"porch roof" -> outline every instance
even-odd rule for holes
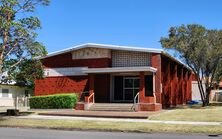
[[[148,66],[143,66],[145,67],[118,67],[102,68],[93,68],[83,69],[83,73],[111,73],[126,72],[138,72],[143,71],[156,72],[157,70],[156,68]]]

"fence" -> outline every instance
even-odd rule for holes
[[[25,111],[29,109],[29,97],[17,97],[13,98],[1,98],[0,101],[4,104],[6,104],[1,106],[0,107],[0,112],[4,112],[8,110],[6,109],[18,109],[22,111]]]
[[[211,93],[211,101],[222,102],[222,90],[212,90]]]

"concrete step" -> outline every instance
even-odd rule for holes
[[[89,109],[91,111],[123,111],[127,112],[128,110],[128,112],[133,111],[132,109],[133,105],[132,103],[128,104],[112,103],[96,103],[92,105]]]

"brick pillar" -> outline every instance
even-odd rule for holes
[[[164,93],[163,97],[163,101],[164,107],[170,107],[171,101],[171,71],[172,73],[171,68],[171,64],[170,60],[168,60],[166,68],[166,72],[164,73],[166,77],[164,78],[166,78],[164,82],[164,88],[165,88],[163,93]]]
[[[89,74],[88,80],[89,82],[89,96],[87,96],[85,98],[85,102],[90,103],[92,102],[92,100],[91,98],[88,102],[88,99],[90,95],[94,93],[94,75],[93,74]]]
[[[188,87],[188,71],[186,69],[185,74],[185,82],[184,86],[185,90],[184,95],[184,102],[186,105],[187,101]]]
[[[178,86],[177,71],[177,67],[176,63],[174,63],[175,65],[174,66],[173,79],[172,86],[173,84],[172,94],[173,92],[172,96],[172,100],[173,102],[172,103],[175,107],[177,104],[177,97],[178,91],[177,86]]]
[[[162,99],[161,101],[162,95],[162,85],[161,78],[162,80],[161,75],[161,55],[159,54],[152,54],[151,61],[151,65],[152,67],[157,68],[156,74],[155,77],[155,90],[156,102],[158,103],[162,103]]]
[[[190,71],[188,74],[188,96],[187,100],[192,100],[192,74]]]
[[[181,71],[181,73],[180,78],[181,82],[180,86],[181,84],[181,104],[183,104],[184,94],[184,83],[183,74],[183,70],[184,70],[182,66]]]
[[[139,92],[140,90],[139,97],[139,102],[142,103],[146,103],[145,100],[145,76],[144,72],[140,72],[140,88]]]
[[[144,72],[140,72],[140,89],[139,100],[139,104],[137,106],[137,111],[157,111],[162,109],[162,104],[156,103],[154,103],[155,101],[153,96],[145,96],[145,77]]]

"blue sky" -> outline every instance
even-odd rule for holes
[[[222,29],[222,0],[51,0],[50,6],[46,7],[39,7],[36,12],[35,15],[40,17],[42,24],[42,29],[38,31],[39,35],[38,40],[44,44],[49,52],[51,52],[74,46],[79,44],[91,42],[96,43],[110,44],[132,46],[144,47],[161,48],[161,44],[159,42],[161,36],[166,36],[170,27],[173,26],[178,26],[182,24],[192,24],[194,23],[203,25],[208,28],[213,29]]]

